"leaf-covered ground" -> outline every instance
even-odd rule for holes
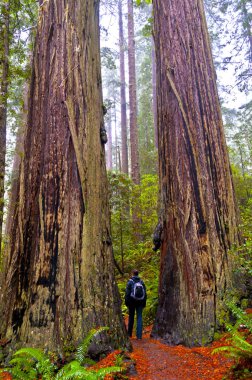
[[[182,346],[171,347],[166,345],[159,341],[150,338],[149,331],[144,334],[143,340],[137,340],[133,337],[132,339],[133,351],[130,356],[134,361],[137,374],[129,377],[130,380],[198,380],[202,379],[209,380],[221,380],[228,372],[233,364],[233,361],[220,354],[216,355],[212,355],[213,349],[220,346],[226,345],[225,338],[223,338],[208,347],[189,348]],[[114,355],[113,353],[97,364],[100,366],[114,365],[115,356],[119,354],[117,351]],[[107,376],[106,380],[114,378]]]
[[[152,380],[197,380],[201,379],[212,380],[221,380],[233,364],[231,360],[226,358],[221,355],[212,355],[211,353],[214,348],[222,344],[218,342],[209,347],[191,348],[187,348],[183,346],[170,347],[156,340],[154,340],[147,336],[141,341],[133,339],[132,341],[134,350],[132,356],[136,361],[137,376],[131,377],[131,379]]]

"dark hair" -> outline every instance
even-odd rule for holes
[[[134,269],[132,272],[132,273],[134,276],[138,276],[138,270]]]

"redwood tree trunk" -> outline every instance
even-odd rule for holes
[[[132,179],[135,184],[139,184],[140,182],[139,152],[138,149],[138,140],[137,117],[137,111],[136,88],[136,80],[135,57],[135,51],[134,28],[134,21],[133,4],[133,0],[128,0],[128,52],[129,74],[129,97],[130,119],[130,139],[131,161],[131,173]]]
[[[0,254],[1,256],[2,240],[3,215],[4,207],[4,189],[5,167],[6,145],[6,129],[7,107],[8,84],[9,64],[9,2],[7,1],[2,3],[0,7],[1,12],[0,21]]]
[[[120,88],[121,110],[121,140],[122,172],[128,174],[128,153],[127,132],[127,124],[126,101],[126,93],[125,70],[125,57],[124,53],[125,49],[124,31],[123,27],[122,6],[122,2],[123,1],[119,0],[118,4],[119,20],[119,34],[120,56]]]
[[[98,2],[93,0],[86,1],[78,0],[48,0],[41,8],[33,61],[32,77],[29,96],[26,134],[24,138],[24,155],[22,159],[19,180],[19,195],[12,227],[9,260],[6,269],[5,282],[1,302],[1,334],[26,343],[51,348],[61,347],[69,342],[74,343],[80,339],[92,328],[98,326],[109,326],[111,330],[111,346],[124,346],[128,344],[120,309],[119,295],[114,276],[110,229],[104,147],[100,139],[100,130],[103,125],[103,119],[99,49]]]
[[[158,148],[158,136],[157,117],[157,93],[156,89],[157,83],[156,62],[155,50],[155,46],[153,38],[152,39],[152,80],[153,100],[153,111],[154,131],[154,137],[155,147]]]
[[[160,337],[169,343],[193,345],[204,344],[212,340],[215,329],[218,323],[218,314],[224,295],[229,283],[229,263],[228,250],[234,242],[238,242],[237,216],[231,174],[224,134],[210,45],[204,13],[202,0],[176,0],[154,0],[154,33],[156,48],[157,74],[159,152],[159,165],[162,209],[163,239],[161,249],[161,267],[159,293],[159,305],[152,335]]]

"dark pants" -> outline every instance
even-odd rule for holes
[[[130,305],[128,309],[129,309],[129,315],[128,330],[128,334],[131,338],[134,324],[134,320],[135,312],[136,311],[137,316],[137,320],[136,335],[138,339],[141,339],[142,337],[142,327],[143,329],[142,316],[143,306],[135,305]]]

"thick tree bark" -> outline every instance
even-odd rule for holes
[[[128,0],[128,53],[129,75],[129,97],[130,119],[130,140],[131,162],[131,175],[132,179],[135,184],[140,184],[140,169],[139,162],[138,139],[137,116],[136,77],[135,60],[135,51],[134,28],[134,21],[133,4],[133,0]]]
[[[123,1],[119,0],[118,4],[119,20],[119,34],[120,56],[120,88],[121,110],[121,147],[122,155],[121,153],[122,159],[122,172],[128,174],[128,152],[127,131],[127,120],[126,97],[126,93],[125,70],[125,57],[124,53],[125,49],[124,31],[123,27],[122,6],[122,2]]]
[[[0,25],[0,254],[1,256],[2,240],[3,219],[4,205],[4,189],[5,167],[6,145],[6,133],[7,105],[8,85],[9,63],[9,2],[7,1],[2,3],[0,7],[1,12]]]
[[[24,155],[22,159],[19,180],[19,196],[12,228],[9,259],[6,269],[5,284],[1,298],[1,334],[26,343],[50,348],[63,347],[67,342],[76,343],[94,326],[109,326],[111,330],[111,346],[124,346],[128,344],[120,309],[120,301],[113,270],[114,266],[111,243],[104,147],[100,138],[100,130],[103,125],[103,114],[101,92],[101,80],[99,50],[98,2],[93,0],[83,2],[82,0],[50,0],[43,3],[39,17],[38,33],[36,38],[28,106],[27,128],[24,140]]]
[[[152,79],[153,99],[153,111],[154,131],[154,135],[155,147],[158,148],[158,136],[157,117],[157,93],[156,89],[157,83],[156,62],[155,49],[155,44],[153,38],[152,41]]]
[[[154,34],[156,47],[158,108],[159,160],[163,229],[161,252],[161,267],[159,293],[159,305],[152,335],[161,337],[169,343],[193,345],[204,344],[211,340],[218,322],[218,312],[229,282],[229,264],[228,249],[239,240],[237,228],[237,216],[231,175],[216,85],[215,73],[204,13],[202,0],[194,0],[188,1],[154,0]]]

